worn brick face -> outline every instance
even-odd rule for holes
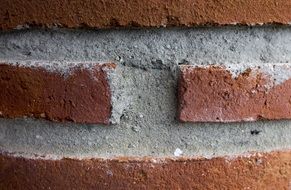
[[[32,190],[37,189],[75,189],[286,189],[290,188],[291,172],[291,153],[282,151],[262,154],[258,153],[250,156],[229,158],[223,157],[208,159],[181,158],[173,159],[168,158],[162,159],[131,159],[127,158],[105,159],[87,159],[83,160],[67,159],[58,160],[30,159],[8,156],[2,154],[0,157],[0,188],[9,190],[26,189]]]
[[[269,76],[259,71],[249,69],[235,77],[227,70],[221,67],[207,67],[181,66],[181,73],[179,81],[179,107],[178,116],[181,121],[188,122],[224,122],[247,121],[252,121],[260,119],[291,119],[291,106],[290,102],[291,92],[291,80],[285,80],[282,84],[274,85],[273,79]]]
[[[87,69],[79,67],[74,68],[70,73],[65,75],[56,71],[49,71],[40,67],[24,67],[0,63],[0,112],[2,117],[14,118],[27,116],[29,117],[44,118],[56,121],[71,121],[81,123],[97,123],[108,124],[111,113],[111,95],[109,83],[108,84],[106,69],[112,69],[116,66],[112,64],[95,65],[94,68]]]
[[[257,24],[276,23],[287,24],[291,22],[291,2],[288,0],[278,0],[274,1],[264,0],[218,0],[173,0],[169,1],[161,0],[80,0],[73,1],[69,0],[32,0],[28,1],[22,0],[1,0],[0,21],[0,29],[8,30],[6,29],[20,28],[23,26],[32,26],[51,27],[56,26],[73,28],[84,27],[102,28],[117,27],[127,27],[138,26],[149,27],[172,26],[186,26],[205,25],[212,24],[216,25],[237,24]]]

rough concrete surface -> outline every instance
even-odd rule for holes
[[[200,65],[225,64],[238,69],[243,64],[289,63],[291,59],[291,27],[227,27],[225,28],[201,28],[179,29],[173,28],[161,29],[127,30],[35,30],[0,33],[0,60],[92,61],[104,62],[113,61],[118,62],[120,80],[116,80],[119,84],[116,90],[123,93],[127,98],[121,101],[130,106],[118,105],[126,108],[121,117],[120,124],[111,126],[81,125],[70,123],[58,123],[32,119],[0,119],[0,151],[19,154],[30,157],[34,155],[46,155],[60,157],[102,157],[106,158],[120,156],[177,156],[210,157],[224,155],[234,155],[254,151],[267,151],[291,148],[291,121],[263,121],[252,123],[215,124],[209,123],[199,124],[190,124],[180,123],[175,119],[177,107],[176,98],[178,64],[195,64]],[[124,96],[116,96],[116,102]]]

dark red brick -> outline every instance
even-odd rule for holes
[[[207,159],[182,158],[174,159],[167,158],[163,159],[136,159],[132,158],[100,159],[87,159],[83,160],[67,159],[58,160],[30,159],[0,155],[0,189],[10,190],[27,189],[31,190],[48,189],[136,189],[239,189],[290,189],[291,173],[291,152],[283,152],[257,153],[250,156],[234,157],[232,158],[222,157]]]
[[[122,27],[130,27],[134,26],[147,27],[176,26],[217,25],[240,24],[268,24],[272,23],[289,24],[291,21],[291,1],[287,0],[218,0],[166,0],[92,0],[32,0],[28,1],[22,0],[1,0],[0,19],[0,29],[12,29],[26,25],[31,26],[51,27],[55,26],[72,28],[85,27],[99,28]]]
[[[179,82],[179,93],[178,97],[179,101],[179,107],[178,116],[181,121],[188,122],[225,122],[248,121],[252,121],[260,119],[266,119],[270,120],[275,119],[291,119],[291,79],[287,80],[281,84],[275,85],[270,76],[260,72],[249,69],[235,78],[232,75],[228,70],[218,67],[212,67],[202,68],[191,66],[182,66]]]
[[[108,124],[111,113],[111,94],[110,87],[107,80],[107,74],[106,69],[115,67],[115,64],[98,64],[90,69],[86,69],[79,67],[74,69],[66,76],[59,72],[52,72],[40,67],[27,67],[15,66],[7,64],[0,64],[0,112],[1,117],[13,118],[26,116],[30,117],[43,118],[56,121],[71,121],[79,123],[95,123]]]

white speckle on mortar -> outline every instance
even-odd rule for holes
[[[137,126],[133,126],[132,129],[134,132],[139,132],[140,128]]]
[[[43,137],[39,135],[36,135],[36,139],[43,140]]]
[[[184,153],[183,152],[181,149],[177,148],[176,149],[174,153],[174,156],[180,156]]]

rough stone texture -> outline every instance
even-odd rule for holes
[[[91,69],[79,67],[74,68],[66,75],[59,72],[49,71],[41,67],[26,67],[2,63],[0,65],[0,113],[2,117],[7,117],[11,118],[29,116],[40,118],[44,118],[57,121],[71,121],[81,123],[95,123],[108,124],[111,113],[111,94],[109,85],[107,79],[106,69],[114,68],[115,64],[110,64],[94,65]]]
[[[231,72],[225,68],[212,66],[212,67],[181,66],[181,72],[179,82],[179,105],[179,120],[186,122],[227,122],[250,121],[254,121],[260,119],[291,119],[291,89],[291,78],[278,85],[274,85],[274,80],[269,76],[258,69],[250,68],[241,73],[237,76],[232,76]],[[281,70],[287,70],[291,73],[291,68],[285,65]],[[272,66],[270,72],[275,72]],[[283,71],[280,75],[284,75]]]
[[[73,62],[116,62],[119,66],[113,71],[120,70],[116,81],[121,83],[116,90],[125,94],[114,98],[116,102],[129,104],[121,115],[120,124],[108,127],[96,125],[51,122],[29,118],[23,119],[0,119],[0,150],[30,156],[35,154],[62,157],[100,157],[105,158],[119,156],[173,156],[178,148],[182,150],[184,156],[199,156],[208,157],[240,154],[250,151],[269,151],[291,148],[291,126],[289,120],[277,121],[266,121],[224,124],[216,123],[181,123],[175,119],[177,108],[176,90],[177,86],[177,68],[179,64],[203,65],[216,64],[231,66],[230,71],[239,70],[238,74],[244,71],[251,64],[255,64],[261,67],[270,63],[291,63],[291,27],[269,26],[265,27],[235,27],[201,28],[170,28],[135,30],[67,30],[63,29],[47,30],[26,30],[10,32],[0,32],[0,60],[46,60],[50,63],[61,60],[63,65]],[[279,79],[284,70],[281,69],[275,77],[281,83],[285,80]],[[129,101],[119,100],[123,97],[129,97]]]
[[[145,69],[158,69],[162,70],[173,69],[179,64],[203,65],[216,64],[230,64],[239,66],[244,63],[248,63],[264,65],[264,63],[291,63],[291,27],[269,27],[236,27],[188,28],[184,29],[172,28],[151,29],[143,30],[67,30],[63,29],[49,30],[26,30],[10,32],[0,32],[0,58],[6,60],[63,60],[69,62],[82,62],[86,61],[95,62],[105,62],[112,61],[129,66]]]
[[[179,64],[208,65],[218,63],[239,71],[238,76],[251,64],[264,65],[268,63],[288,63],[291,59],[291,33],[289,27],[264,27],[260,28],[228,27],[224,28],[204,28],[145,30],[90,30],[36,30],[9,32],[0,32],[0,60],[48,60],[49,64],[53,60],[63,60],[65,68],[70,61],[88,61],[101,62],[118,61],[120,74],[116,90],[129,96],[130,104],[122,114],[120,124],[110,127],[100,127],[100,125],[77,124],[69,122],[60,123],[28,118],[14,119],[0,118],[0,151],[13,154],[13,156],[2,156],[0,165],[5,171],[0,173],[0,185],[17,189],[6,184],[21,185],[20,182],[33,184],[29,186],[24,185],[19,188],[50,188],[49,183],[65,188],[61,185],[68,183],[76,189],[80,183],[92,189],[100,182],[100,190],[106,184],[122,188],[129,185],[128,189],[134,188],[141,189],[148,185],[156,185],[155,181],[164,180],[161,186],[167,188],[166,185],[181,185],[180,188],[196,182],[213,189],[222,184],[228,183],[234,189],[250,185],[258,189],[265,189],[274,187],[287,189],[290,182],[290,153],[279,153],[263,154],[263,161],[252,157],[232,158],[233,155],[239,155],[251,151],[271,151],[291,148],[291,128],[290,121],[274,121],[266,122],[221,124],[197,123],[180,123],[175,120],[177,104],[176,100],[177,78],[176,69]],[[124,160],[116,159],[120,156],[150,156],[156,158],[147,162],[139,159]],[[289,79],[276,74],[272,78],[280,84]],[[115,102],[123,102],[122,95],[113,97]],[[209,178],[203,178],[204,171],[209,174]],[[201,156],[212,159],[194,159]],[[230,156],[226,158],[212,158],[218,156]],[[17,178],[20,183],[11,183]],[[23,66],[30,66],[25,61]],[[34,161],[37,155],[41,157]],[[121,113],[119,107],[116,112]],[[189,160],[183,156],[190,156]],[[201,168],[210,168],[201,171]],[[47,185],[41,187],[37,184]],[[176,183],[178,179],[182,183]]]
[[[255,1],[251,0],[219,0],[210,0],[206,1],[202,0],[173,0],[169,1],[159,0],[117,0],[113,1],[109,0],[79,0],[75,1],[65,0],[57,0],[53,1],[45,0],[33,0],[29,1],[19,0],[1,0],[0,21],[0,29],[10,29],[34,26],[51,27],[58,26],[71,28],[84,27],[102,28],[117,27],[135,27],[139,26],[148,27],[173,26],[215,25],[238,24],[264,24],[273,23],[288,24],[291,20],[291,2],[288,0],[278,0],[274,1],[264,0],[259,0]]]
[[[108,127],[103,127],[99,125],[89,125],[69,123],[57,123],[27,118],[14,120],[8,119],[0,119],[0,149],[12,153],[18,153],[29,157],[35,154],[46,156],[70,157],[92,157],[113,158],[117,156],[175,156],[175,151],[179,148],[185,156],[199,156],[208,157],[241,154],[248,151],[266,151],[291,148],[291,128],[290,121],[262,121],[250,123],[234,123],[230,124],[210,123],[184,123],[178,122],[175,118],[177,109],[176,96],[176,79],[172,75],[171,71],[153,69],[145,70],[129,67],[117,66],[122,70],[120,81],[126,82],[123,90],[128,92],[131,97],[130,106],[126,109],[121,118],[120,124]]]
[[[291,188],[291,152],[283,152],[259,153],[232,158],[226,157],[221,157],[209,159],[188,158],[170,159],[172,158],[156,159],[147,158],[141,159],[117,158],[112,160],[92,159],[79,160],[69,159],[55,160],[29,159],[2,155],[0,158],[0,189],[27,189],[31,190],[36,189],[285,189],[287,190]]]

